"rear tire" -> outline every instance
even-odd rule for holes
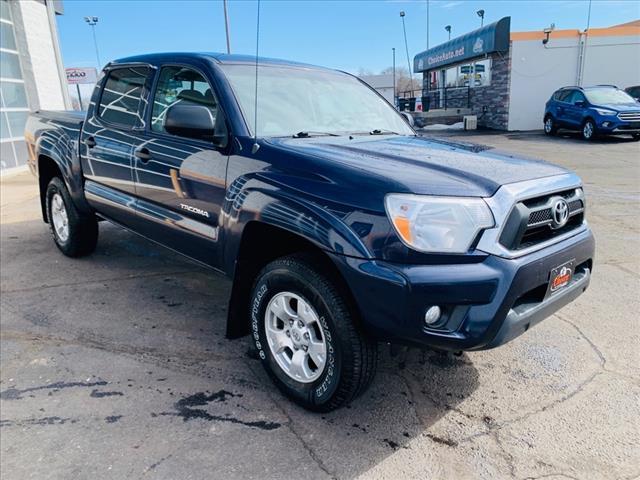
[[[546,135],[552,136],[556,134],[557,132],[557,127],[553,118],[550,114],[545,118],[544,123],[544,131]]]
[[[592,141],[596,136],[596,127],[594,121],[588,118],[583,124],[582,129],[582,138],[587,141]]]
[[[98,236],[98,224],[95,215],[81,215],[76,208],[64,183],[59,177],[55,177],[49,182],[46,192],[46,209],[49,226],[55,243],[62,253],[70,257],[80,257],[92,253],[96,248]]]
[[[322,264],[309,255],[294,255],[275,260],[267,265],[259,274],[253,288],[251,303],[251,323],[253,340],[265,369],[279,389],[289,398],[305,408],[313,411],[328,412],[348,403],[365,391],[375,374],[377,363],[377,344],[359,332],[354,322],[355,313],[346,296],[324,270]]]

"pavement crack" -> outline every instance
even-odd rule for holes
[[[606,359],[604,355],[597,345],[576,325],[562,315],[556,312],[556,316],[562,321],[573,327],[586,342],[588,343],[599,359],[600,365],[603,370],[606,364]]]
[[[107,385],[108,382],[104,381],[88,382],[64,382],[60,381],[45,385],[23,389],[10,388],[0,392],[0,399],[5,400],[19,400],[23,398],[22,395],[30,392],[49,389],[55,391],[67,388],[76,387],[90,387]]]
[[[332,480],[337,480],[338,476],[331,472],[321,459],[298,431],[296,430],[294,421],[286,410],[273,398],[272,393],[273,389],[269,388],[267,391],[268,396],[274,406],[284,415],[287,420],[285,424],[289,430],[300,443],[304,449],[321,471],[327,475]],[[262,379],[255,373],[253,368],[255,362],[246,366],[253,374],[259,384],[263,385]],[[244,360],[246,364],[248,360]]]
[[[184,270],[164,272],[159,272],[143,274],[131,275],[93,280],[89,280],[74,282],[67,282],[55,284],[5,290],[1,290],[1,293],[6,294],[27,292],[36,291],[41,291],[45,289],[58,288],[72,286],[87,285],[103,283],[118,282],[129,280],[162,276],[181,275],[197,272],[197,268],[190,270]]]

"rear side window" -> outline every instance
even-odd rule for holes
[[[562,90],[564,91],[560,91],[557,100],[561,101],[566,102],[570,101],[570,98],[575,91],[576,90]]]
[[[111,70],[108,75],[102,94],[98,108],[98,116],[106,121],[128,127],[132,127],[140,125],[143,122],[140,116],[139,109],[143,88],[150,69],[146,67],[128,67]]]

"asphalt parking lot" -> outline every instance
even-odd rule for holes
[[[35,182],[29,173],[2,179],[1,216],[0,475],[3,479],[142,478],[184,479],[359,478],[483,479],[506,478],[636,479],[640,474],[640,225],[640,143],[610,138],[588,144],[572,136],[545,138],[541,133],[487,134],[437,134],[554,162],[578,171],[583,178],[588,199],[588,218],[597,237],[597,255],[591,287],[580,299],[508,345],[495,350],[452,356],[414,350],[396,357],[384,352],[378,376],[367,394],[345,409],[324,415],[308,413],[282,397],[250,354],[248,340],[225,340],[224,330],[229,281],[118,228],[102,222],[97,253],[81,260],[70,260],[57,251],[40,216]]]

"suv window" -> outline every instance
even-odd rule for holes
[[[106,121],[128,127],[139,125],[142,121],[139,114],[139,107],[142,93],[145,82],[150,70],[148,67],[128,67],[115,69],[110,71],[103,90],[98,108],[98,116]]]
[[[572,90],[568,89],[566,90],[561,90],[559,93],[557,100],[565,102],[570,102],[571,100],[570,99],[575,91],[576,90]]]
[[[201,74],[194,70],[184,67],[173,66],[162,68],[156,89],[153,104],[151,127],[153,131],[166,133],[164,126],[166,112],[171,106],[177,103],[187,103],[203,105],[211,110],[213,118],[216,118],[218,103],[208,82]]]

